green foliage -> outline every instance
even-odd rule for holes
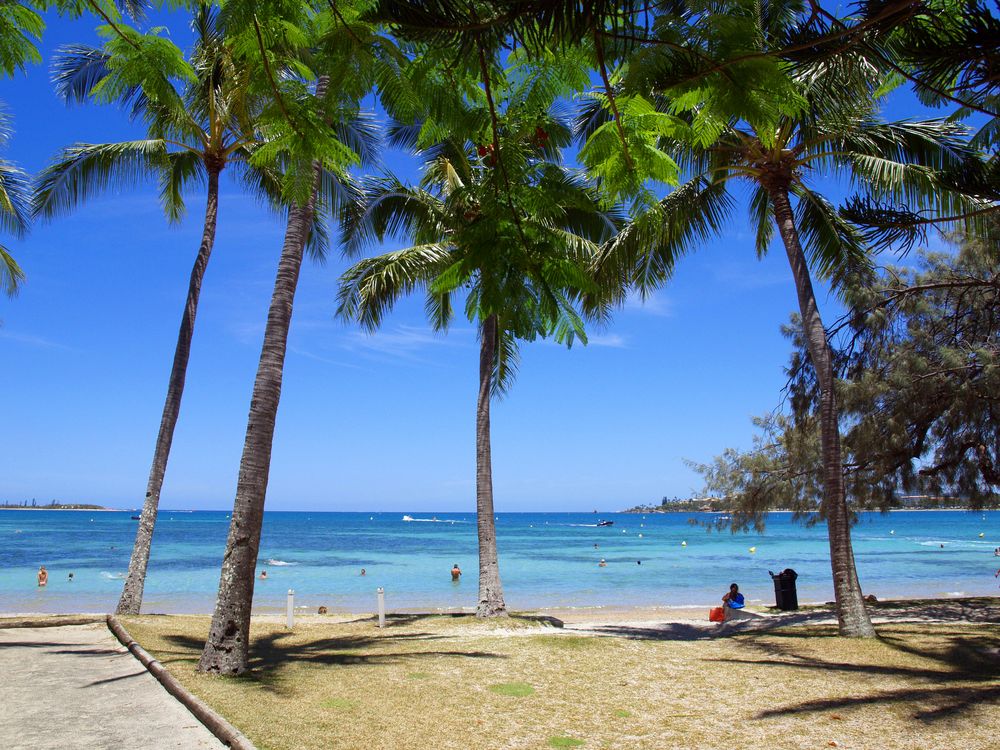
[[[502,683],[489,686],[489,690],[499,695],[514,697],[526,697],[534,694],[535,690],[531,685],[521,682],[512,682],[510,683]]]
[[[24,72],[28,63],[41,63],[41,56],[37,48],[37,43],[40,39],[44,28],[44,23],[38,13],[26,4],[15,2],[5,2],[0,5],[0,70],[8,77],[19,71]]]
[[[578,747],[585,744],[583,740],[566,736],[553,736],[548,739],[548,746],[555,748]]]
[[[437,329],[446,328],[454,313],[454,296],[464,296],[466,318],[479,323],[496,316],[499,332],[493,382],[495,392],[503,392],[511,381],[517,364],[517,342],[549,336],[568,345],[578,338],[585,340],[583,311],[586,296],[596,291],[587,268],[599,244],[612,236],[619,220],[615,211],[602,210],[598,193],[583,177],[559,165],[559,145],[570,142],[570,129],[553,108],[552,97],[570,76],[565,65],[552,74],[540,62],[523,60],[501,75],[491,75],[491,88],[496,106],[493,111],[478,97],[455,99],[455,89],[418,66],[408,74],[426,91],[426,119],[398,126],[391,136],[395,143],[421,149],[426,161],[420,187],[405,186],[390,176],[367,180],[365,199],[343,215],[345,247],[351,254],[388,237],[409,240],[411,247],[359,262],[342,276],[338,313],[374,331],[397,299],[418,289],[425,291],[427,315]],[[455,134],[442,141],[430,142],[430,137],[444,131]],[[442,85],[449,93],[433,94]],[[439,106],[451,100],[453,110]]]
[[[26,235],[30,227],[30,205],[32,190],[28,176],[13,163],[0,158],[0,232],[22,238]],[[8,248],[0,243],[0,291],[9,296],[16,295],[20,284],[25,278],[22,270],[15,260]],[[4,148],[9,141],[10,135],[9,120],[6,114],[0,109],[0,149]]]
[[[357,701],[335,697],[323,701],[322,707],[336,711],[348,711],[357,707],[358,705]]]
[[[994,394],[1000,391],[1000,347],[996,335],[996,322],[1000,317],[1000,269],[992,249],[977,240],[966,240],[957,254],[921,254],[921,268],[886,269],[881,275],[851,280],[846,290],[853,307],[837,329],[843,343],[838,359],[837,391],[843,435],[845,481],[849,500],[855,509],[900,507],[904,496],[948,498],[977,508],[1000,501],[1000,416]],[[735,528],[761,524],[763,513],[772,508],[791,508],[812,521],[822,493],[819,427],[815,414],[819,390],[795,319],[785,331],[796,347],[789,365],[788,409],[753,421],[760,430],[750,451],[727,450],[708,464],[695,464],[710,492],[729,496]]]

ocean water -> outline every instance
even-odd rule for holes
[[[833,599],[825,525],[809,528],[793,522],[788,514],[770,514],[764,534],[713,533],[695,523],[711,520],[712,514],[632,514],[502,513],[496,516],[500,566],[508,606],[514,609],[712,605],[736,580],[751,603],[773,604],[773,585],[767,571],[795,568],[800,602],[821,602]],[[477,551],[475,514],[409,513],[416,521],[404,521],[402,513],[325,513],[267,512],[258,567],[268,571],[268,580],[256,582],[254,607],[258,612],[283,611],[287,590],[295,589],[297,606],[310,611],[323,604],[333,611],[368,612],[374,608],[376,587],[384,587],[389,610],[474,608],[477,600]],[[0,516],[0,613],[55,612],[106,612],[114,609],[127,567],[137,522],[127,512],[53,511],[1,511]],[[997,595],[999,585],[993,574],[1000,565],[992,550],[1000,545],[1000,512],[900,512],[862,515],[852,534],[863,589],[881,598]],[[229,521],[226,512],[160,512],[145,589],[144,612],[207,613],[213,608]],[[37,566],[46,565],[50,574],[47,589],[36,587]],[[465,571],[461,581],[453,584],[449,572],[455,562]],[[599,517],[615,521],[612,527],[595,527]]]

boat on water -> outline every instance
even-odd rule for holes
[[[135,515],[131,516],[131,520],[140,520],[140,516],[133,516]]]
[[[614,521],[606,520],[600,520],[597,524],[598,527],[607,527],[612,526],[614,525]]]

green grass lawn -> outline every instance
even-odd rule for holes
[[[995,623],[897,624],[880,626],[881,641],[841,640],[830,626],[787,627],[763,633],[683,640],[574,634],[516,619],[506,626],[453,617],[404,617],[380,631],[370,619],[340,624],[317,618],[301,622],[292,633],[276,623],[254,622],[251,676],[213,679],[193,671],[209,624],[207,617],[145,616],[121,619],[133,636],[194,692],[244,731],[263,750],[351,749],[450,750],[557,748],[660,750],[667,748],[908,748],[960,750],[995,748],[1000,734],[1000,634]]]

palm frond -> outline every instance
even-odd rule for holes
[[[386,237],[405,238],[419,227],[430,228],[436,226],[444,210],[441,201],[425,191],[407,187],[392,177],[371,178],[365,182],[363,190],[364,198],[344,207],[341,217],[343,244],[346,254],[356,254],[371,244],[382,241]]]
[[[167,153],[163,158],[163,165],[158,169],[160,176],[160,200],[168,219],[172,223],[179,223],[185,214],[185,205],[183,197],[184,188],[194,179],[205,177],[204,163],[199,154],[187,150],[183,151]]]
[[[749,205],[749,211],[751,224],[755,229],[755,247],[758,258],[762,258],[768,251],[774,234],[775,225],[773,210],[773,206],[767,193],[759,184],[755,184],[752,189]]]
[[[140,140],[109,144],[78,144],[65,148],[55,162],[46,168],[37,176],[35,192],[32,204],[32,216],[49,219],[72,210],[99,192],[129,188],[148,178],[157,176],[163,167],[167,151],[165,142],[161,140]]]
[[[0,290],[9,297],[15,296],[19,290],[19,286],[25,280],[25,274],[6,248],[0,244]]]
[[[616,237],[604,245],[596,261],[596,275],[604,289],[618,301],[622,300],[633,284],[645,295],[672,275],[677,260],[697,243],[715,236],[725,228],[733,206],[732,200],[723,183],[714,183],[699,177],[687,182],[647,209],[626,225]]]
[[[400,298],[420,287],[427,287],[449,261],[448,247],[438,244],[428,244],[409,247],[401,250],[362,260],[345,271],[340,278],[337,315],[346,320],[357,320],[366,330],[375,331],[380,325],[384,316]]]
[[[498,316],[497,329],[497,340],[494,348],[495,352],[494,361],[491,376],[491,397],[500,398],[507,394],[515,381],[520,362],[520,355],[517,337],[504,324],[503,319]]]
[[[4,233],[11,234],[18,238],[24,237],[30,229],[31,217],[32,188],[30,179],[25,172],[13,164],[4,160],[0,160],[0,228]]]
[[[820,277],[831,280],[836,286],[840,280],[865,272],[872,267],[867,247],[857,229],[844,219],[834,206],[824,197],[800,184],[793,189],[798,201],[795,212],[796,226],[803,249],[810,263]]]

